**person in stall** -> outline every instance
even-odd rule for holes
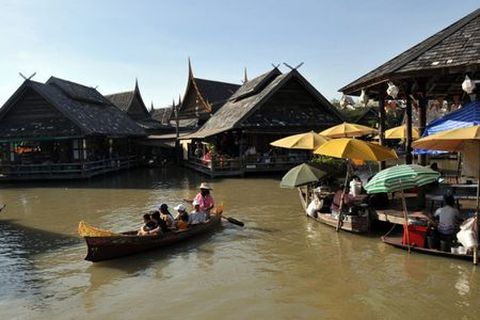
[[[447,238],[453,237],[457,230],[457,226],[458,226],[461,220],[460,214],[457,208],[455,208],[455,200],[453,195],[448,193],[444,195],[444,206],[436,210],[434,214],[434,218],[438,219],[437,230],[440,236]]]
[[[348,186],[344,194],[344,190],[345,186],[343,185],[339,185],[336,192],[335,193],[331,207],[330,206],[332,217],[333,215],[336,219],[339,215],[340,213],[340,205],[342,202],[342,193],[343,195],[343,202],[342,211],[347,211],[346,209],[351,205],[354,199],[354,197],[349,193]]]
[[[362,182],[359,176],[355,175],[354,175],[351,180],[349,184],[349,193],[352,197],[356,197],[360,195],[362,193],[363,187]]]

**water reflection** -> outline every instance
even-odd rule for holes
[[[8,203],[8,209],[0,215],[0,234],[4,240],[0,247],[0,313],[3,318],[64,318],[66,314],[79,318],[146,318],[160,312],[186,318],[236,317],[241,318],[396,318],[400,317],[431,318],[440,310],[446,318],[473,318],[480,295],[476,271],[469,262],[455,261],[405,252],[385,245],[379,241],[380,234],[364,237],[342,232],[336,233],[334,229],[306,218],[303,214],[295,192],[278,188],[279,177],[273,176],[254,179],[220,179],[210,181],[214,188],[213,194],[217,201],[225,202],[225,214],[245,222],[245,229],[226,223],[221,230],[165,250],[152,251],[122,259],[93,264],[83,260],[86,250],[83,240],[76,235],[77,221],[84,219],[95,225],[119,231],[139,227],[142,213],[163,202],[173,205],[182,199],[192,197],[203,177],[185,169],[166,170],[154,169],[136,170],[89,181],[53,182],[48,184],[30,183],[2,186],[0,203]]]

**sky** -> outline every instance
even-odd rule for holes
[[[23,82],[18,72],[28,76],[36,72],[33,80],[43,82],[54,76],[97,88],[103,94],[133,90],[137,78],[143,98],[148,107],[153,102],[155,108],[166,107],[185,92],[190,56],[195,77],[241,84],[245,67],[250,79],[271,69],[273,64],[282,64],[280,69],[285,73],[289,70],[283,63],[295,66],[304,61],[299,71],[328,99],[339,98],[338,89],[478,8],[480,4],[478,0],[423,0],[370,0],[304,1],[262,0],[184,1],[42,0],[0,0],[0,106],[4,103]]]

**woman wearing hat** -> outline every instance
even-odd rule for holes
[[[196,201],[199,205],[200,211],[205,212],[209,217],[210,211],[214,206],[214,202],[213,198],[210,193],[211,187],[206,182],[202,182],[199,188],[201,190],[200,191],[195,197],[191,202]]]

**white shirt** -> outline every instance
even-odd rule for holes
[[[188,224],[195,224],[202,223],[206,221],[206,213],[199,211],[200,212],[192,211],[189,216]]]
[[[362,183],[358,181],[354,180],[353,179],[350,183],[350,189],[349,193],[354,197],[355,197],[361,194],[362,188]]]
[[[436,210],[434,215],[435,217],[439,217],[439,222],[438,229],[441,233],[445,234],[449,234],[454,232],[455,228],[456,217],[458,217],[459,213],[457,209],[452,207],[448,205],[445,205],[445,206]]]

